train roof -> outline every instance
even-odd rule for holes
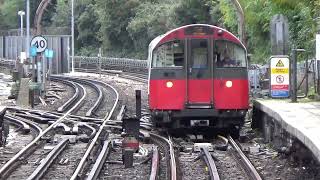
[[[238,44],[242,46],[242,47],[246,49],[243,43],[234,35],[230,32],[224,29],[213,25],[205,24],[192,24],[188,25],[182,26],[181,27],[174,29],[162,35],[158,36],[150,42],[149,46],[149,50],[153,50],[157,45],[176,39],[182,39],[186,37],[185,33],[184,35],[184,30],[190,27],[197,27],[195,26],[202,27],[208,27],[212,30],[212,34],[206,36],[210,37],[210,36],[216,39],[226,39],[233,42]],[[198,38],[202,36],[196,35],[190,35],[193,37]],[[222,32],[222,35],[218,35],[218,33],[221,29]]]

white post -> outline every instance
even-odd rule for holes
[[[316,76],[318,80],[319,83],[320,81],[319,82],[320,73],[319,75],[320,71],[319,67],[320,61],[320,34],[316,34]],[[320,87],[319,84],[318,86]]]
[[[18,15],[20,16],[20,34],[22,38],[23,36],[23,17],[25,14],[25,12],[23,11],[18,11]]]
[[[72,68],[71,72],[74,73],[74,0],[71,1],[72,16],[71,21],[72,21],[71,23],[72,29],[71,27],[72,31],[71,34],[72,32],[72,62],[70,63],[72,63],[71,67],[72,65],[71,69]]]
[[[99,78],[101,78],[101,71],[102,71],[101,67],[101,63],[102,59],[101,60],[102,54],[102,50],[103,49],[99,48],[98,58],[99,62]]]
[[[21,21],[21,37],[23,37],[23,15],[20,17]]]
[[[42,76],[43,86],[44,96],[46,93],[46,83],[47,69],[47,60],[48,58],[43,55],[42,58],[42,64],[43,68],[41,69],[43,69]]]
[[[26,31],[27,29],[26,36],[26,50],[27,58],[31,57],[29,56],[30,42],[30,0],[26,0]]]

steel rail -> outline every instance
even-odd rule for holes
[[[124,71],[118,72],[114,72],[106,70],[107,71],[102,71],[103,74],[116,74],[123,78],[129,79],[141,82],[146,83],[148,79],[148,76],[143,74],[127,72],[122,72]],[[76,69],[80,71],[81,72],[92,73],[96,73],[96,71],[85,69],[78,68]]]
[[[30,131],[30,126],[25,122],[11,116],[7,115],[5,115],[4,118],[6,120],[10,123],[12,123],[19,126],[19,124],[22,128],[23,133],[29,133]]]
[[[93,106],[87,111],[85,116],[88,117],[92,116],[93,113],[97,111],[100,105],[101,104],[104,97],[103,93],[100,87],[99,87],[95,84],[92,83],[93,86],[92,86],[96,91],[98,93],[98,97],[97,100]]]
[[[203,157],[206,164],[209,169],[210,180],[220,180],[220,178],[214,161],[212,157],[207,148],[202,148],[201,146],[201,150],[204,155]]]
[[[71,118],[77,118],[84,121],[91,122],[102,122],[103,120],[104,119],[97,118],[93,118],[81,116],[75,115],[70,115]],[[43,116],[47,115],[46,114],[50,115],[54,115],[59,116],[63,115],[62,113],[54,112],[46,112]]]
[[[42,124],[43,124],[47,123],[51,120],[53,119],[44,118],[36,116],[29,114],[22,113],[18,112],[17,114],[16,112],[16,116],[27,119],[31,119],[36,122]]]
[[[138,77],[142,79],[148,79],[148,74],[146,73],[142,73],[128,72],[124,72],[122,73],[128,75]]]
[[[7,108],[8,110],[17,111],[25,111],[34,114],[36,114],[42,117],[49,118],[54,118],[58,119],[59,117],[65,115],[62,113],[54,112],[38,110],[23,108],[11,106],[12,107],[8,106]],[[84,121],[93,122],[102,122],[103,120],[104,119],[94,118],[87,117],[74,115],[69,115],[69,117],[73,118],[77,118]]]
[[[233,148],[237,153],[240,157],[240,161],[244,167],[246,169],[244,169],[247,173],[249,177],[253,180],[262,180],[262,179],[258,172],[257,172],[255,168],[249,160],[244,154],[240,148],[237,144],[232,138],[229,134],[228,138],[229,142]]]
[[[87,128],[88,129],[92,131],[92,132],[89,136],[89,137],[87,138],[92,139],[96,133],[97,132],[95,128],[91,126],[86,123],[80,122],[78,125],[78,126]]]
[[[159,166],[160,160],[159,162],[160,158],[158,148],[155,146],[152,151],[152,153],[153,151],[152,156],[153,154],[152,159],[151,171],[150,175],[149,180],[157,180],[159,176]]]
[[[21,118],[19,118],[19,120],[25,123],[26,123],[38,132],[38,134],[42,133],[43,129],[42,131],[42,128],[35,124],[31,121]],[[14,122],[14,119],[18,119],[10,115],[6,114],[5,116],[5,120],[11,120],[9,121],[13,120]]]
[[[69,139],[65,139],[59,143],[47,156],[36,169],[27,179],[28,180],[37,180],[41,179],[41,178],[45,173],[49,167],[50,167],[52,163],[58,156],[66,147],[69,143],[70,142]]]
[[[172,180],[176,180],[177,178],[177,168],[175,156],[173,145],[171,139],[171,137],[168,138],[168,139],[159,135],[152,133],[150,133],[150,136],[159,140],[166,143],[169,149],[169,155],[168,159],[169,157],[170,167],[170,179]]]
[[[86,92],[84,92],[84,96],[69,110],[61,117],[38,135],[32,142],[27,145],[21,150],[12,158],[6,163],[1,167],[0,172],[0,179],[5,178],[5,177],[12,167],[16,161],[17,161],[31,148],[36,145],[37,145],[37,142],[46,134],[55,127],[55,125],[61,122],[76,108],[80,105],[85,98],[86,94]],[[83,85],[82,88],[84,89]]]
[[[87,111],[85,116],[88,117],[92,116],[93,113],[96,112],[102,102],[102,101],[104,97],[103,93],[100,87],[99,87],[94,83],[85,79],[70,77],[53,76],[53,77],[57,77],[61,79],[65,79],[73,81],[75,81],[81,84],[85,84],[89,86],[95,90],[97,92],[98,96],[97,100],[96,101],[92,107]]]
[[[145,83],[149,82],[148,81],[147,76],[145,79],[143,76],[143,78],[140,76],[136,76],[136,75],[124,72],[121,74],[120,73],[120,77],[133,80]]]
[[[110,85],[103,82],[98,81],[90,80],[91,81],[100,83],[107,87],[111,88],[115,93],[116,94],[116,98],[110,113],[106,113],[108,114],[104,117],[104,120],[98,131],[95,136],[91,142],[84,155],[81,159],[79,163],[70,180],[76,180],[79,176],[82,170],[89,156],[97,142],[100,135],[105,128],[109,126],[107,124],[111,117],[118,103],[119,99],[119,95],[115,88]]]
[[[111,142],[112,141],[109,140],[105,141],[102,149],[97,159],[96,160],[95,165],[94,163],[93,167],[87,177],[87,180],[94,180],[98,178],[98,174],[99,175],[104,163],[105,163],[107,157],[110,151]]]
[[[80,91],[77,85],[76,84],[76,83],[62,79],[51,77],[51,80],[61,81],[65,83],[66,84],[72,85],[71,86],[75,91],[74,95],[66,102],[61,106],[56,110],[61,113],[62,112],[66,111],[70,105],[76,101],[80,95]]]

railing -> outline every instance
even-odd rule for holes
[[[99,67],[101,62],[101,67],[106,67],[104,66],[111,67],[131,68],[137,69],[144,70],[148,69],[147,68],[147,64],[148,66],[147,60],[130,59],[126,58],[120,58],[100,57],[93,57],[79,56],[75,56],[74,59],[75,67],[79,67],[92,66]]]

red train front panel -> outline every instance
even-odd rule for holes
[[[217,27],[205,25],[194,25],[183,27],[172,31],[168,33],[158,41],[152,50],[150,58],[149,91],[149,105],[151,110],[184,110],[188,104],[195,105],[211,105],[214,109],[221,110],[231,110],[248,109],[249,105],[248,100],[248,83],[246,63],[246,54],[245,49],[241,43],[230,33]]]

